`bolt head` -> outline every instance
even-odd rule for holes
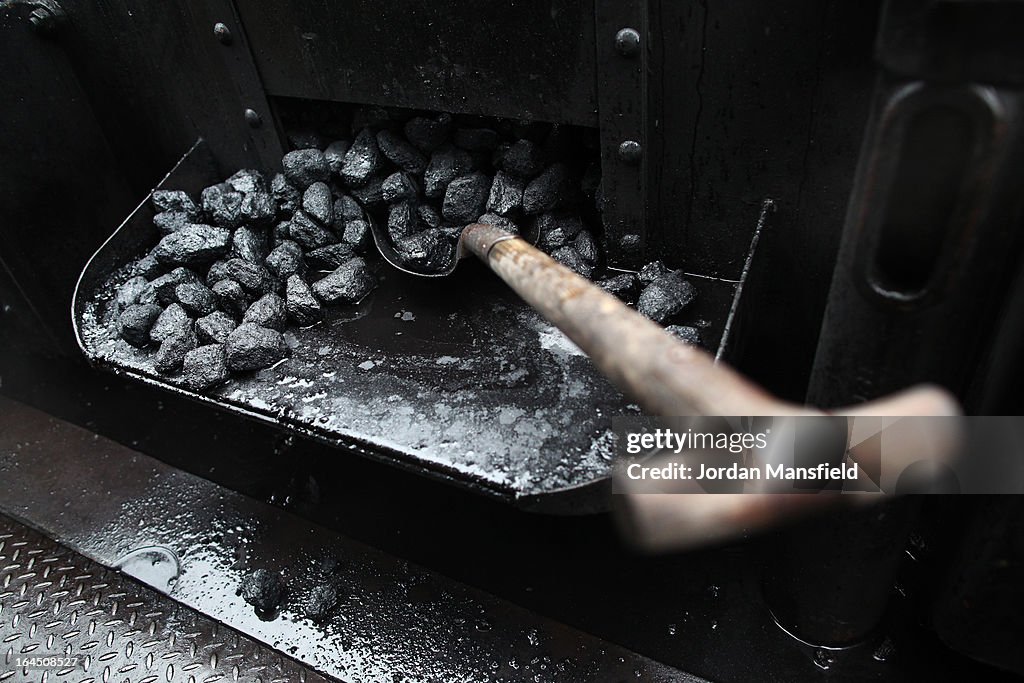
[[[616,34],[615,41],[616,49],[621,56],[628,57],[633,57],[640,53],[640,36],[637,30],[630,28],[623,28]]]
[[[232,35],[229,28],[223,22],[219,22],[214,25],[213,30],[214,35],[222,44],[227,45],[231,44],[232,40]]]
[[[244,117],[249,126],[253,128],[256,128],[260,126],[262,122],[260,115],[252,109],[246,109],[244,113]]]
[[[642,147],[639,142],[632,140],[626,140],[619,145],[618,152],[620,160],[629,165],[637,165],[641,161],[642,155]]]

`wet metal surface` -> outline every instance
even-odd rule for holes
[[[179,601],[322,672],[349,681],[617,681],[690,681],[697,680],[612,644],[587,635],[302,520],[286,512],[239,495],[24,406],[0,398],[0,512],[26,522],[106,567],[118,565]],[[282,573],[287,595],[278,615],[267,622],[235,593],[244,575],[259,567]],[[324,565],[331,565],[332,585],[338,589],[338,604],[324,620],[313,621],[304,616],[304,606],[321,580]]]

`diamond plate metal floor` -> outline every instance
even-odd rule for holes
[[[63,681],[85,683],[116,681],[120,683],[212,683],[217,680],[262,683],[295,681],[313,683],[329,680],[257,642],[68,549],[5,516],[0,517],[0,681]],[[77,658],[77,665],[46,669],[18,666],[20,660],[46,656]]]

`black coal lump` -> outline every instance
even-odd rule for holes
[[[671,271],[659,277],[643,289],[637,301],[637,311],[655,321],[660,323],[683,310],[696,296],[696,289],[679,272]]]
[[[189,216],[190,220],[194,220],[198,218],[199,210],[193,200],[186,192],[179,190],[157,190],[152,193],[152,201],[154,206],[158,212],[182,212]]]
[[[305,272],[306,266],[302,250],[296,242],[289,240],[285,240],[275,247],[265,259],[265,266],[279,278],[286,279],[295,274]]]
[[[338,243],[308,252],[305,258],[310,267],[320,270],[330,271],[334,270],[354,257],[355,253],[352,245],[345,243]]]
[[[349,140],[338,140],[329,144],[323,152],[331,172],[336,174],[340,174],[345,162],[345,156],[350,146]]]
[[[302,203],[303,212],[317,221],[321,226],[329,226],[333,223],[334,217],[333,201],[331,191],[328,185],[322,182],[317,182],[309,186],[303,194]]]
[[[427,166],[427,160],[425,156],[404,138],[391,130],[382,130],[377,135],[376,140],[381,153],[392,163],[408,173],[421,174]]]
[[[638,274],[638,278],[643,285],[648,285],[664,275],[670,272],[668,268],[660,261],[654,261],[642,267]]]
[[[286,288],[286,310],[288,317],[300,326],[312,325],[322,318],[322,310],[321,305],[306,282],[299,275],[293,275],[287,279]]]
[[[391,204],[403,201],[416,199],[419,194],[419,189],[415,180],[412,176],[404,172],[396,172],[387,177],[382,184],[382,195],[385,202]]]
[[[243,226],[234,231],[230,255],[255,263],[261,262],[267,256],[267,244],[265,231]]]
[[[277,216],[277,204],[270,193],[263,191],[257,191],[245,195],[241,205],[241,221],[254,226],[263,227],[271,225]]]
[[[376,284],[376,280],[363,258],[355,257],[340,266],[327,276],[312,285],[312,289],[316,296],[324,303],[357,303],[373,290]]]
[[[545,213],[535,219],[534,229],[539,235],[537,245],[543,251],[550,252],[568,244],[583,230],[583,224],[579,217],[573,214]]]
[[[473,221],[484,212],[485,207],[490,190],[491,182],[490,177],[478,172],[458,177],[451,181],[446,190],[442,207],[442,214],[446,220],[458,223],[467,223]]]
[[[501,156],[498,164],[501,169],[511,174],[524,178],[529,178],[538,174],[543,170],[544,162],[544,154],[540,147],[530,139],[520,139],[513,143]]]
[[[691,326],[673,325],[665,327],[665,331],[671,334],[677,338],[688,344],[699,346],[703,343],[700,332],[697,328]]]
[[[217,308],[218,300],[213,291],[197,280],[191,280],[178,285],[175,290],[175,299],[189,312],[198,316],[206,315],[212,312]]]
[[[495,131],[488,128],[459,128],[455,133],[454,138],[454,142],[458,147],[475,152],[491,152],[496,149],[500,141],[500,135]]]
[[[403,129],[407,139],[422,152],[429,154],[442,145],[447,141],[452,127],[452,116],[443,113],[434,119],[423,117],[415,117],[406,122]]]
[[[198,347],[188,352],[183,359],[183,378],[186,386],[196,391],[207,391],[227,381],[230,375],[226,362],[225,352],[223,344],[216,343]]]
[[[436,228],[441,227],[443,221],[441,216],[435,207],[428,204],[424,204],[417,207],[417,216],[420,224],[427,228]]]
[[[635,295],[638,289],[638,280],[635,274],[631,273],[624,273],[600,280],[596,284],[606,291],[623,299],[627,299]]]
[[[374,209],[384,205],[382,185],[387,174],[382,173],[372,176],[363,186],[349,189],[350,193],[365,207],[369,209]]]
[[[573,243],[573,245],[585,261],[592,266],[597,264],[599,256],[597,245],[591,233],[587,230],[581,230],[577,235]]]
[[[211,288],[217,296],[221,307],[224,311],[238,318],[242,316],[251,303],[251,298],[237,281],[230,279],[226,279],[216,282]]]
[[[250,323],[279,331],[283,330],[286,323],[286,315],[285,302],[278,294],[269,293],[256,300],[246,311],[243,317],[243,324]]]
[[[290,221],[279,221],[274,227],[272,231],[272,236],[271,245],[276,247],[282,242],[291,239],[290,234]]]
[[[509,218],[492,213],[486,213],[477,218],[477,222],[481,224],[491,225],[514,234],[519,234],[519,226]]]
[[[161,234],[166,235],[177,231],[185,227],[191,223],[190,217],[185,212],[175,211],[165,211],[155,215],[153,219],[154,225]]]
[[[523,201],[523,210],[528,214],[535,214],[567,206],[574,199],[568,169],[564,164],[557,163],[552,165],[528,184],[524,192]]]
[[[200,342],[208,344],[221,344],[226,342],[228,335],[237,327],[237,323],[229,314],[222,311],[215,311],[209,315],[196,319],[195,328]]]
[[[179,267],[166,274],[158,277],[150,282],[153,294],[153,301],[161,305],[166,306],[175,300],[177,286],[183,283],[199,279],[193,271],[183,267]],[[145,295],[140,295],[140,302],[142,297]]]
[[[181,369],[186,354],[199,344],[194,330],[191,324],[184,328],[173,332],[162,341],[158,350],[154,357],[154,369],[163,374],[171,374]]]
[[[173,334],[191,327],[192,321],[185,309],[179,303],[173,303],[166,307],[156,320],[150,330],[149,335],[151,340],[156,343],[160,343]]]
[[[141,348],[147,345],[150,341],[149,333],[153,325],[162,312],[160,306],[153,304],[134,304],[127,307],[121,314],[118,319],[117,327],[119,335],[127,342],[132,345]]]
[[[512,214],[518,211],[522,208],[523,195],[526,184],[525,180],[499,170],[493,179],[486,207],[488,211],[504,216]]]
[[[450,182],[456,178],[470,172],[473,166],[472,156],[464,150],[450,145],[447,145],[433,153],[424,174],[424,192],[427,198],[440,198],[444,196]]]
[[[342,221],[361,220],[365,218],[364,211],[358,202],[352,197],[342,193],[334,202],[334,211],[335,221]]]
[[[211,287],[217,282],[224,279],[229,279],[231,276],[227,268],[227,260],[222,259],[214,262],[208,269],[205,281],[207,286]]]
[[[114,308],[115,314],[119,315],[124,309],[131,305],[139,302],[139,298],[149,285],[149,282],[142,276],[134,276],[121,285],[118,289],[114,299]]]
[[[312,620],[319,620],[327,617],[336,606],[339,598],[337,590],[334,586],[329,583],[319,583],[311,588],[303,603],[303,611],[305,616]]]
[[[343,181],[350,187],[359,187],[365,185],[373,175],[381,169],[383,162],[383,158],[378,147],[373,131],[365,127],[356,137],[345,156],[345,161],[340,174]]]
[[[229,334],[225,346],[227,367],[232,371],[239,372],[262,369],[272,365],[285,357],[287,350],[281,332],[251,323],[243,323]]]
[[[132,268],[133,275],[141,276],[149,280],[153,279],[161,274],[165,271],[165,267],[158,261],[152,253],[150,253],[135,262]]]
[[[288,152],[282,159],[282,164],[284,176],[293,187],[300,191],[304,191],[308,187],[315,182],[327,182],[330,178],[330,168],[324,154],[316,149],[304,149]]]
[[[203,210],[211,222],[221,227],[234,228],[241,224],[243,220],[241,210],[241,205],[246,195],[235,190],[230,185],[222,184],[205,188],[202,192],[202,198]]]
[[[387,232],[393,243],[417,231],[418,225],[418,218],[415,206],[410,202],[404,202],[390,206],[388,213]]]
[[[268,269],[261,264],[254,263],[238,258],[231,258],[225,265],[225,269],[231,279],[237,282],[248,292],[257,293],[272,289],[267,282],[272,276]]]
[[[273,197],[277,203],[280,211],[285,215],[289,215],[295,211],[301,201],[302,193],[290,183],[283,174],[276,174],[271,181],[271,192]]]
[[[284,596],[284,585],[280,575],[269,570],[261,568],[247,574],[243,580],[238,590],[238,594],[249,604],[253,606],[258,614],[267,615],[274,613],[280,605]]]
[[[162,238],[153,251],[154,257],[164,266],[199,266],[210,263],[226,253],[230,245],[231,235],[230,230],[203,224],[192,224]]]
[[[455,254],[453,246],[440,230],[431,228],[408,236],[396,241],[394,246],[403,259],[403,263],[412,269],[427,272],[439,272],[447,270],[451,265]]]
[[[243,169],[238,171],[225,181],[237,191],[246,194],[260,192],[267,192],[267,187],[266,182],[262,174],[258,170],[250,169]]]
[[[305,249],[310,250],[322,247],[337,241],[337,237],[323,227],[301,210],[297,210],[292,218],[289,229],[289,235],[291,239],[298,243]]]
[[[363,219],[347,221],[342,236],[344,242],[350,244],[357,250],[365,249],[369,245],[371,236],[369,224]]]
[[[564,246],[551,253],[552,258],[580,275],[584,277],[589,278],[594,268],[582,258],[579,252],[572,246]]]

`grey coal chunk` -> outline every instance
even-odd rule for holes
[[[285,357],[287,350],[283,337],[278,331],[251,323],[243,323],[230,333],[225,345],[227,365],[230,370],[239,372],[262,369],[272,365]]]
[[[585,261],[578,251],[572,246],[564,246],[552,252],[551,257],[583,277],[589,278],[594,268]]]
[[[523,209],[528,214],[535,214],[564,207],[571,203],[573,198],[573,189],[571,185],[569,170],[564,164],[558,163],[552,165],[528,184],[524,192],[523,201]]]
[[[573,245],[585,261],[592,266],[597,264],[599,257],[598,247],[591,233],[587,230],[581,230],[577,235],[574,241]]]
[[[217,296],[221,307],[224,311],[234,316],[239,318],[245,313],[251,302],[251,298],[237,281],[229,279],[219,281],[213,285],[212,289]]]
[[[189,216],[190,221],[195,220],[198,216],[200,211],[192,199],[186,192],[179,190],[155,190],[152,194],[152,203],[158,212],[183,212]]]
[[[406,172],[396,172],[387,177],[382,184],[382,195],[385,202],[392,204],[402,201],[411,200],[415,199],[419,193],[419,188],[414,178]]]
[[[306,259],[310,267],[320,270],[327,270],[332,271],[353,258],[355,254],[353,246],[346,243],[338,243],[310,251],[306,255]]]
[[[371,129],[365,127],[356,137],[346,155],[345,160],[340,176],[349,187],[359,187],[365,185],[373,175],[381,169],[383,163],[383,159],[375,137]]]
[[[410,235],[395,242],[395,248],[402,257],[404,264],[411,268],[425,272],[441,272],[447,270],[453,262],[455,255],[454,246],[441,230],[431,228],[419,233]]]
[[[272,231],[272,245],[277,246],[282,242],[290,239],[290,221],[279,221],[274,227]]]
[[[286,279],[297,273],[305,272],[306,266],[302,250],[298,244],[290,240],[285,240],[272,250],[265,260],[266,268],[282,279]]]
[[[673,325],[665,327],[665,331],[671,334],[685,343],[697,346],[702,345],[702,340],[700,332],[697,328],[691,326]]]
[[[185,309],[179,303],[172,303],[165,308],[154,323],[149,333],[150,339],[156,343],[160,343],[173,334],[191,327],[192,321]]]
[[[472,170],[473,164],[472,156],[464,150],[450,145],[446,145],[432,154],[424,175],[424,193],[429,198],[440,198],[444,196],[450,182]]]
[[[138,303],[141,295],[147,289],[149,283],[144,276],[134,276],[121,285],[118,289],[114,299],[114,308],[115,314],[119,315],[124,309],[133,304]]]
[[[376,279],[363,259],[359,257],[354,257],[339,267],[329,275],[313,284],[312,289],[316,296],[324,303],[346,303],[353,304],[358,302],[371,292],[376,285]]]
[[[225,269],[231,279],[237,282],[246,290],[253,293],[262,292],[273,288],[267,284],[273,277],[269,270],[261,264],[255,263],[238,258],[231,258],[225,265]]]
[[[337,241],[336,236],[320,225],[303,211],[297,210],[292,218],[289,230],[290,238],[298,243],[305,249],[310,250],[322,247]]]
[[[452,127],[452,116],[443,114],[434,119],[422,117],[415,117],[406,122],[403,129],[407,139],[422,152],[429,154],[447,141]]]
[[[218,260],[212,264],[207,272],[205,283],[211,287],[218,281],[231,278],[231,276],[227,268],[227,260]]]
[[[190,323],[187,327],[174,331],[161,342],[158,350],[154,357],[154,369],[163,374],[171,374],[181,369],[186,354],[197,347],[198,341],[193,327]]]
[[[491,185],[491,179],[482,173],[474,173],[461,176],[451,181],[446,190],[442,208],[442,214],[446,220],[454,222],[471,222],[484,212]]]
[[[653,261],[642,267],[638,275],[640,281],[645,287],[664,275],[670,272],[663,262],[659,261]]]
[[[153,251],[154,257],[164,266],[201,266],[212,262],[227,252],[230,245],[231,235],[230,230],[203,224],[192,224],[162,238]]]
[[[537,247],[544,251],[549,253],[554,250],[570,243],[584,229],[581,219],[573,214],[545,213],[538,216],[533,227],[539,236]]]
[[[321,303],[317,300],[308,284],[299,275],[294,275],[287,279],[286,288],[286,310],[288,317],[301,326],[311,325],[320,320],[322,316]]]
[[[281,603],[284,596],[284,585],[280,575],[264,568],[260,568],[246,575],[238,590],[238,594],[249,604],[253,606],[258,614],[268,615],[274,613]]]
[[[277,215],[278,208],[275,199],[270,193],[263,191],[256,191],[245,195],[241,205],[241,216],[243,222],[256,226],[268,226],[273,223]]]
[[[378,208],[384,205],[382,185],[386,175],[383,172],[370,178],[365,185],[355,188],[350,188],[350,192],[365,208],[372,209]]]
[[[427,160],[425,156],[404,138],[390,130],[383,130],[378,133],[376,138],[378,146],[381,152],[389,161],[408,173],[421,174],[427,166]]]
[[[543,170],[544,162],[544,154],[541,148],[535,143],[528,139],[520,139],[515,142],[502,154],[499,164],[501,169],[513,175],[525,178],[529,178],[537,175]]]
[[[153,300],[160,305],[165,306],[175,301],[176,289],[182,283],[198,280],[198,276],[192,271],[183,267],[179,267],[166,274],[155,279],[149,283],[154,296]]]
[[[364,219],[347,221],[342,236],[344,242],[350,244],[357,250],[362,250],[369,246],[371,237],[369,224]]]
[[[282,331],[287,320],[286,316],[285,301],[276,294],[270,293],[263,296],[253,303],[246,311],[243,317],[243,324],[252,323],[264,327]]]
[[[141,348],[147,345],[150,341],[149,333],[153,325],[162,312],[160,306],[153,304],[134,304],[127,307],[118,318],[117,327],[119,335],[127,342],[132,345]]]
[[[388,214],[387,231],[391,240],[395,242],[417,231],[418,225],[418,218],[415,206],[410,202],[405,202],[391,205]]]
[[[150,280],[165,272],[165,268],[155,257],[151,252],[135,262],[132,268],[132,273]]]
[[[245,197],[243,193],[236,191],[229,185],[221,184],[209,187],[202,191],[202,197],[203,209],[208,218],[216,225],[227,228],[234,228],[241,224],[243,220],[241,210],[242,203]]]
[[[455,133],[454,138],[454,142],[458,147],[475,152],[493,152],[501,141],[499,134],[494,130],[487,128],[459,128]]]
[[[222,311],[216,311],[208,315],[197,319],[195,323],[195,328],[200,342],[208,344],[220,344],[225,343],[229,335],[237,326],[236,321],[228,314]]]
[[[622,299],[626,299],[631,297],[637,292],[639,285],[636,275],[632,273],[623,273],[618,275],[600,280],[596,284],[606,291]]]
[[[331,172],[335,174],[340,174],[345,162],[345,156],[350,146],[350,142],[346,140],[338,140],[329,144],[324,151],[324,155],[326,159]]]
[[[330,168],[324,154],[317,149],[302,149],[289,152],[282,159],[283,172],[286,179],[295,189],[302,191],[315,182],[327,182],[330,178]]]
[[[320,583],[311,588],[303,603],[303,611],[305,616],[312,620],[319,620],[329,616],[333,609],[337,606],[339,597],[337,589],[332,585],[328,583]]]
[[[526,185],[525,180],[502,171],[498,171],[492,183],[486,207],[488,211],[504,216],[518,212],[522,207],[523,196]]]
[[[230,255],[255,263],[261,262],[267,256],[267,243],[265,231],[244,226],[234,231]]]
[[[272,178],[271,185],[271,192],[273,197],[277,203],[281,212],[288,215],[294,212],[301,202],[301,191],[294,187],[283,174],[277,174]]]
[[[246,194],[260,192],[267,192],[267,187],[266,182],[261,172],[253,169],[243,169],[238,171],[228,178],[226,182],[232,186],[235,190]]]
[[[153,224],[161,234],[166,235],[177,231],[185,227],[191,223],[190,218],[185,212],[175,211],[165,211],[155,215],[153,219]]]
[[[200,316],[209,314],[217,308],[218,300],[213,291],[197,280],[192,280],[178,285],[175,290],[175,296],[178,302],[190,313]]]
[[[336,221],[342,221],[361,220],[366,218],[362,207],[354,198],[348,195],[342,194],[334,201],[334,213]]]
[[[291,147],[296,150],[309,149],[323,149],[325,141],[321,135],[314,131],[306,129],[287,130],[286,136]]]
[[[427,228],[436,228],[441,227],[443,221],[441,215],[434,206],[427,204],[422,204],[417,209],[417,216],[420,223]]]
[[[478,223],[493,226],[514,234],[519,234],[520,231],[518,225],[509,218],[492,213],[487,213],[480,216],[477,220]]]
[[[223,344],[218,343],[198,347],[188,352],[183,359],[183,376],[186,386],[196,391],[207,391],[227,381],[230,375],[226,362],[225,350]]]
[[[333,200],[330,188],[326,183],[318,182],[309,186],[303,194],[302,203],[302,208],[306,215],[311,217],[323,226],[329,226],[333,223],[334,217]]]
[[[661,276],[645,287],[638,298],[637,309],[641,314],[655,321],[660,323],[683,310],[696,296],[696,288],[678,272],[672,271]]]

